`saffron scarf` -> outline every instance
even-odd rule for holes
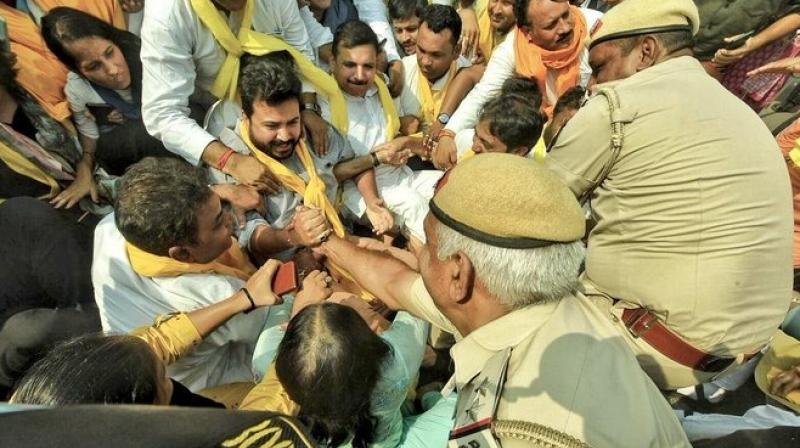
[[[519,76],[531,79],[536,82],[542,94],[544,111],[550,116],[554,105],[549,102],[546,88],[547,71],[552,70],[556,71],[556,89],[555,96],[559,96],[572,87],[578,84],[580,73],[580,57],[584,49],[584,44],[587,37],[587,23],[580,9],[570,5],[571,13],[575,19],[572,41],[566,48],[552,51],[544,49],[530,42],[525,33],[518,28],[516,29],[515,44],[515,59],[516,71]]]
[[[257,56],[283,50],[290,53],[303,76],[311,82],[319,92],[328,97],[331,107],[331,122],[341,133],[346,134],[348,125],[347,112],[345,100],[334,79],[307,59],[304,55],[279,38],[251,30],[256,1],[250,0],[246,2],[241,26],[237,37],[230,29],[223,15],[210,0],[191,0],[191,5],[201,21],[211,32],[217,41],[227,53],[226,57],[211,88],[211,93],[220,98],[235,100],[238,86],[240,58],[245,52]]]
[[[115,27],[123,30],[127,29],[126,19],[122,8],[117,0],[33,0],[43,11],[48,12],[53,8],[61,6],[76,9],[91,15],[113,25]]]
[[[229,249],[212,262],[206,263],[188,263],[179,261],[167,256],[154,255],[141,249],[126,241],[126,251],[132,267],[137,274],[147,277],[175,277],[183,274],[198,273],[214,273],[234,277],[247,281],[256,271],[246,254],[242,251],[236,239],[232,237],[231,245]]]
[[[497,33],[495,31],[491,26],[491,18],[488,6],[488,0],[485,4],[478,17],[479,40],[478,47],[485,61],[488,62],[494,49],[500,43],[501,39],[498,39]],[[481,8],[476,5],[476,9]]]
[[[10,43],[11,50],[17,58],[16,68],[18,72],[16,80],[20,87],[29,93],[39,103],[49,116],[59,122],[67,122],[71,114],[64,91],[68,70],[49,50],[44,42],[39,29],[29,16],[24,13],[5,4],[0,2],[0,14],[6,21],[11,42]]]

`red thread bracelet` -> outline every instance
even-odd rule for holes
[[[218,160],[217,163],[217,167],[219,170],[223,170],[224,166],[225,166],[232,155],[235,151],[234,150],[229,148],[223,154]]]

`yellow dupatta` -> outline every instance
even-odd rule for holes
[[[343,96],[334,79],[307,59],[303,54],[279,38],[251,30],[255,0],[248,0],[245,5],[243,20],[237,38],[230,29],[223,15],[210,0],[191,0],[191,5],[201,21],[211,32],[217,41],[227,53],[226,57],[211,88],[211,93],[221,99],[226,97],[235,101],[238,84],[240,58],[242,54],[247,53],[258,56],[281,50],[289,51],[302,75],[312,83],[318,91],[328,97],[331,108],[331,123],[343,134],[347,134],[348,122],[346,104]]]
[[[479,36],[478,47],[485,61],[488,62],[494,49],[498,45],[500,41],[497,37],[495,30],[491,26],[491,19],[488,6],[488,1],[486,1],[483,8],[478,16],[478,24]]]
[[[418,66],[418,87],[419,97],[422,108],[422,122],[429,125],[434,122],[438,115],[447,90],[449,86],[456,74],[457,61],[453,61],[447,75],[448,79],[444,87],[434,94],[431,89],[431,85]]]
[[[55,179],[31,161],[12,149],[0,140],[0,159],[12,170],[24,176],[37,181],[45,185],[50,186],[50,191],[46,197],[48,199],[55,197],[61,190],[59,185]],[[4,202],[5,198],[0,198],[0,203]]]
[[[375,79],[375,83],[378,90],[379,99],[386,118],[386,141],[388,142],[394,139],[400,128],[400,121],[393,100],[389,91],[383,80],[376,76]]]
[[[167,256],[154,255],[141,249],[126,241],[126,251],[132,267],[137,274],[147,277],[175,277],[183,274],[198,273],[214,273],[234,277],[247,281],[256,271],[246,254],[243,252],[235,238],[232,238],[231,247],[211,263],[188,263],[179,261]]]
[[[307,183],[295,173],[281,163],[256,148],[250,138],[249,124],[243,119],[240,123],[240,136],[255,158],[270,170],[285,187],[302,196],[304,205],[319,208],[325,215],[330,224],[335,235],[341,238],[345,238],[345,230],[336,208],[326,195],[326,185],[316,172],[316,168],[310,152],[302,137],[294,150],[298,156],[309,177],[309,182]],[[342,278],[352,283],[359,291],[359,295],[366,300],[370,300],[375,297],[362,287],[343,269],[329,261],[330,268]]]

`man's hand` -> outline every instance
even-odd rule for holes
[[[144,6],[144,0],[120,0],[120,5],[123,11],[127,13],[136,13],[142,10]]]
[[[266,216],[266,208],[262,196],[255,187],[247,185],[223,184],[212,185],[212,190],[222,199],[231,204],[240,228],[244,228],[246,221],[246,211],[255,210],[263,216]]]
[[[49,201],[56,208],[71,208],[79,202],[83,198],[88,195],[90,196],[92,201],[96,203],[101,199],[95,182],[93,176],[93,158],[91,157],[85,161],[83,159],[79,162],[75,178],[71,185]]]
[[[390,82],[387,86],[393,99],[401,95],[404,86],[404,74],[402,60],[395,60],[388,66],[388,70],[387,72],[389,76]]]
[[[370,203],[367,204],[366,213],[376,235],[381,235],[391,230],[394,225],[394,219],[392,213],[385,207],[382,199],[378,199]]]
[[[311,135],[311,139],[313,143],[313,149],[316,154],[323,157],[328,151],[328,124],[322,117],[315,112],[310,110],[303,110],[302,115],[303,123]]]
[[[108,122],[116,124],[122,124],[125,122],[125,118],[121,112],[120,113],[117,109],[113,109],[107,116],[107,118]]]
[[[296,294],[292,308],[292,318],[304,308],[311,305],[321,303],[332,295],[331,285],[333,280],[326,272],[315,270],[308,274],[303,281],[301,290]]]
[[[734,63],[740,60],[749,54],[754,50],[753,45],[753,38],[748,38],[743,45],[734,49],[718,49],[712,60],[720,66],[726,66]],[[733,42],[734,37],[728,37],[723,40],[727,43]]]
[[[440,138],[436,147],[432,154],[432,160],[434,165],[437,169],[444,170],[452,168],[457,162],[457,152],[454,139],[448,135],[442,135]]]
[[[360,298],[349,293],[341,292],[336,292],[331,295],[328,301],[349,307],[356,311],[368,325],[373,332],[379,334],[388,329],[391,325],[389,321],[384,318],[381,314],[373,309],[367,302]]]
[[[438,140],[439,132],[445,127],[442,123],[436,120],[429,126],[428,133],[424,135],[423,141],[422,145],[427,155],[426,159],[430,159],[431,154],[438,144]]]
[[[273,278],[282,264],[279,260],[270,259],[248,279],[245,286],[249,292],[253,300],[256,307],[261,307],[283,303],[282,299],[273,292],[271,288]]]
[[[330,235],[331,231],[330,226],[322,211],[319,209],[302,206],[298,206],[292,220],[287,229],[290,235],[290,243],[295,246],[312,247],[318,246]]]
[[[406,139],[401,137],[377,146],[372,149],[371,152],[375,153],[380,163],[396,166],[401,166],[406,163],[411,154],[410,150],[405,148]]]
[[[800,74],[800,57],[794,57],[790,58],[785,58],[766,64],[748,72],[746,77],[752,77],[764,73],[780,73],[792,75],[793,74]]]
[[[255,157],[234,152],[228,160],[224,171],[234,177],[240,184],[249,185],[264,193],[271,194],[277,193],[280,189],[280,185],[273,173],[260,162]]]
[[[471,8],[461,8],[458,13],[462,21],[461,42],[461,54],[471,60],[475,55],[477,51],[479,40],[479,30],[477,17],[475,11]]]
[[[400,128],[399,130],[401,135],[406,136],[412,135],[418,132],[421,125],[420,119],[415,116],[408,115],[399,118],[400,124]]]
[[[780,396],[785,396],[793,390],[800,388],[800,364],[777,375],[772,381],[769,388],[772,394]]]

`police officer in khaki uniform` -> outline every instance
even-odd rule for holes
[[[586,295],[598,304],[633,349],[643,367],[660,388],[670,389],[704,382],[733,368],[766,344],[788,310],[792,281],[792,211],[789,180],[774,139],[755,113],[705,73],[691,53],[692,37],[699,29],[697,9],[691,0],[628,0],[610,10],[593,29],[589,44],[595,94],[565,126],[551,149],[546,163],[579,198],[589,199],[596,224],[589,234],[586,269],[582,278]]]
[[[493,153],[474,156],[447,173],[432,201],[425,225],[427,242],[419,256],[420,274],[391,256],[358,248],[355,244],[332,237],[321,249],[391,307],[405,309],[459,336],[451,351],[455,364],[455,382],[458,392],[455,426],[450,434],[450,447],[488,447],[551,446],[560,447],[674,447],[689,446],[680,424],[654,384],[645,375],[611,322],[590,302],[575,291],[584,250],[580,240],[585,230],[582,210],[569,190],[548,170],[535,161],[510,154]]]

